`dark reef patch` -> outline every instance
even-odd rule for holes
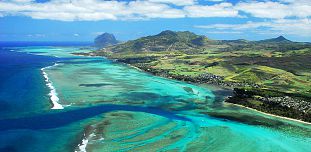
[[[99,83],[95,84],[79,84],[79,86],[88,87],[99,87],[111,85],[112,84],[106,83]]]
[[[273,120],[266,118],[258,116],[253,116],[244,114],[236,113],[225,113],[209,112],[205,112],[207,113],[203,113],[216,118],[220,118],[226,120],[234,121],[243,123],[251,125],[258,125],[272,127],[277,127],[283,125],[285,125],[286,124],[280,121]]]

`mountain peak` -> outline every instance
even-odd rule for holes
[[[282,41],[287,40],[284,36],[280,36],[274,39],[277,40]]]
[[[269,39],[263,40],[260,42],[291,42],[291,41],[287,39],[283,36],[278,36],[280,37]]]
[[[100,34],[102,35],[109,36],[113,36],[114,38],[114,35],[110,33],[104,32],[106,33]]]
[[[164,30],[166,31],[162,31],[162,32],[158,34],[159,36],[170,35],[177,35],[176,32],[169,30]]]
[[[113,34],[111,34],[106,32],[102,34],[97,36],[94,41],[96,47],[102,48],[107,46],[117,44],[118,42]]]
[[[135,50],[136,52],[143,51],[172,51],[181,50],[186,52],[192,50],[190,51],[196,50],[200,47],[204,46],[208,39],[204,36],[197,35],[194,33],[187,31],[177,31],[177,32],[169,30],[166,30],[156,35],[152,35],[144,37],[138,38],[139,39],[129,41],[116,46],[117,47],[108,47],[107,50],[114,52],[130,51],[134,52]]]

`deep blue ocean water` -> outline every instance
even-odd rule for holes
[[[46,87],[46,83],[42,75],[41,68],[53,65],[55,62],[65,60],[64,58],[60,59],[52,56],[48,56],[36,55],[23,52],[17,52],[21,47],[25,47],[52,46],[85,46],[91,44],[87,42],[0,42],[0,117],[2,118],[18,116],[22,114],[29,114],[40,111],[49,109],[49,98],[47,95],[50,90]]]
[[[0,152],[42,152],[75,151],[87,132],[86,128],[90,125],[95,125],[105,119],[105,114],[114,111],[114,117],[121,120],[126,116],[122,111],[132,112],[132,118],[117,124],[120,130],[112,131],[111,135],[119,135],[122,131],[132,127],[131,122],[136,123],[135,119],[146,121],[155,117],[179,124],[180,131],[190,130],[177,136],[173,134],[172,136],[163,135],[159,132],[155,132],[157,140],[153,141],[144,140],[139,141],[153,146],[153,142],[161,140],[168,136],[172,141],[176,137],[184,137],[178,142],[172,142],[171,146],[182,147],[193,140],[198,148],[202,148],[201,142],[211,150],[216,149],[222,151],[306,151],[311,140],[309,126],[304,130],[300,128],[296,129],[284,122],[276,124],[275,128],[285,127],[284,132],[276,130],[272,127],[252,125],[220,118],[209,117],[200,113],[201,109],[195,109],[199,103],[200,95],[213,95],[208,88],[203,88],[182,82],[156,77],[137,70],[130,67],[101,58],[78,57],[68,54],[73,50],[80,51],[80,47],[86,46],[90,43],[44,42],[20,42],[14,43],[0,42]],[[47,87],[41,68],[54,65],[56,63],[62,64],[49,72],[61,99],[60,103],[66,106],[68,101],[74,104],[59,110],[51,109],[52,105],[48,94],[52,90]],[[90,147],[104,149],[117,142],[118,148],[122,149],[124,145],[133,144],[134,148],[136,143],[113,140],[101,142],[101,138],[90,141]],[[259,113],[238,107],[215,107],[215,111],[227,110],[229,114],[239,115],[242,111],[251,116],[259,115]],[[150,129],[167,129],[165,125],[149,125]],[[101,124],[92,131],[100,136],[109,132],[96,132],[96,129],[102,129]],[[187,86],[197,91],[188,92],[183,89]],[[208,134],[207,140],[194,139]],[[102,96],[98,102],[91,103],[92,99]],[[59,57],[47,56],[54,53],[64,56]],[[133,130],[146,130],[143,125]],[[201,108],[208,108],[210,103],[206,102]],[[121,138],[133,138],[136,134],[123,137]],[[108,94],[117,92],[117,98]],[[111,102],[104,103],[108,98],[112,98]],[[124,105],[113,103],[120,100]],[[26,49],[37,52],[29,54]],[[268,118],[277,122],[280,122],[276,118]],[[295,133],[302,131],[303,137]],[[169,110],[170,104],[176,105]],[[43,55],[34,55],[39,53],[38,48]],[[142,131],[140,135],[144,136],[146,132]],[[80,99],[85,97],[88,102]],[[143,104],[134,101],[144,101]],[[107,87],[102,89],[96,86]],[[49,46],[62,46],[53,48]],[[205,102],[206,96],[202,96]],[[105,123],[109,127],[111,123]],[[114,120],[111,116],[112,125]],[[159,123],[155,120],[154,124]]]
[[[62,133],[65,130],[49,130],[43,131],[39,129],[26,130],[22,128],[19,130],[11,130],[16,126],[27,126],[28,128],[34,126],[42,126],[41,123],[48,122],[52,126],[56,124],[58,119],[54,117],[53,122],[47,118],[36,120],[37,117],[51,112],[50,108],[51,108],[50,100],[48,94],[50,90],[46,85],[46,83],[42,74],[41,68],[53,65],[56,62],[66,60],[51,56],[36,55],[23,52],[18,52],[20,47],[39,46],[75,46],[84,45],[87,43],[66,43],[44,42],[0,42],[0,112],[1,126],[7,126],[6,129],[2,129],[0,132],[0,152],[29,151],[55,151],[56,147],[54,148],[50,145],[60,145],[64,141],[54,140],[56,135],[62,138]],[[14,119],[18,120],[22,117],[21,121],[11,123],[10,125],[8,119]],[[30,119],[23,121],[25,117]],[[70,131],[66,134],[70,136]],[[66,118],[72,119],[70,116]],[[63,140],[67,140],[65,136]],[[32,116],[36,119],[31,119]]]
[[[46,95],[49,91],[45,84],[44,79],[40,70],[42,68],[54,64],[52,63],[58,60],[58,59],[54,57],[35,55],[20,52],[16,52],[17,48],[13,52],[11,48],[0,47],[0,107],[0,114],[1,118],[10,117],[17,115],[31,113],[40,110],[46,109],[49,100]]]
[[[18,52],[25,47],[52,46],[85,46],[87,43],[49,43],[17,42],[15,43],[12,42],[8,43],[0,43],[0,152],[29,151],[51,151],[60,150],[56,147],[48,147],[55,144],[61,147],[70,147],[64,151],[71,151],[75,148],[77,143],[74,146],[66,145],[60,146],[61,144],[68,144],[67,138],[72,138],[70,131],[75,134],[81,130],[78,129],[84,129],[79,124],[75,126],[69,124],[107,112],[116,110],[139,111],[157,114],[172,119],[187,119],[162,110],[157,109],[131,106],[119,106],[115,105],[95,106],[84,108],[79,108],[75,110],[51,110],[51,104],[48,94],[50,90],[46,85],[41,69],[42,68],[53,65],[57,62],[67,62],[70,64],[70,58],[59,58],[51,56],[47,56],[31,54],[24,52]],[[56,137],[63,140],[54,140]]]

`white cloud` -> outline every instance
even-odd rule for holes
[[[256,2],[239,3],[236,7],[237,9],[250,14],[255,17],[274,18],[283,18],[289,15],[288,6],[284,4],[281,4],[277,2],[258,2],[254,1]]]
[[[173,8],[166,4],[146,1],[136,1],[126,2],[110,1],[88,0],[62,0],[64,1],[56,0],[52,0],[44,3],[36,3],[32,2],[24,3],[8,2],[6,1],[0,2],[0,12],[5,15],[20,15],[29,16],[36,19],[46,19],[67,21],[80,20],[92,21],[97,20],[120,20],[135,19],[158,18],[175,18],[184,17],[185,13],[181,10]]]
[[[128,4],[128,10],[130,14],[139,14],[139,17],[146,18],[181,18],[185,16],[184,12],[181,10],[172,8],[165,4],[159,3],[150,2],[146,1],[133,1]]]
[[[47,36],[44,34],[28,34],[25,36],[30,37],[40,38],[45,37]]]
[[[298,20],[290,19],[280,19],[282,20],[278,20],[274,21],[272,25],[271,24],[271,29],[275,31],[280,31],[288,34],[295,35],[306,36],[310,37],[311,33],[311,21],[308,19],[296,19]]]
[[[205,1],[216,2],[221,2],[225,0],[207,0]]]
[[[187,13],[187,16],[190,17],[238,17],[239,15],[238,11],[235,9],[231,3],[219,3],[221,4],[210,5],[212,6],[205,5],[207,6],[199,5],[186,6],[184,9]]]
[[[37,3],[32,0],[18,0],[10,1],[6,0],[4,1],[0,1],[0,12],[1,16],[18,15],[28,16],[37,19],[46,19],[66,21],[70,21],[81,20],[86,21],[109,20],[135,20],[142,19],[165,18],[201,17],[234,17],[238,15],[238,12],[231,3],[223,3],[211,5],[199,5],[196,0],[139,0],[127,2],[123,1],[113,1],[91,0],[53,0],[43,3]]]
[[[4,1],[11,2],[20,3],[24,3],[33,2],[36,0],[2,0]]]
[[[281,33],[279,34],[296,35],[301,36],[310,37],[311,33],[311,21],[308,19],[277,19],[279,20],[274,20],[262,22],[249,22],[242,24],[219,24],[205,25],[201,25],[195,26],[196,28],[213,29],[222,31],[223,30],[230,30],[234,32],[234,31],[243,32],[255,31],[257,33],[262,34]]]
[[[248,23],[240,24],[220,24],[204,25],[199,25],[194,27],[198,28],[213,29],[218,29],[222,30],[227,29],[239,30],[243,30],[253,28],[257,28],[270,26],[272,24],[269,22],[246,22]]]
[[[81,36],[80,35],[76,33],[74,34],[72,35],[76,37],[77,37]]]
[[[236,5],[235,8],[239,10],[249,14],[252,16],[260,18],[270,18],[279,19],[291,17],[305,18],[311,16],[311,1],[309,0],[295,0],[297,1],[291,0],[281,0],[283,1],[275,2],[270,1],[262,2],[253,1],[245,2],[241,2]]]
[[[103,0],[52,0],[42,3],[37,3],[33,0],[0,0],[0,17],[7,16],[14,16],[18,15],[27,16],[37,19],[45,19],[67,21],[87,21],[110,20],[141,20],[159,18],[182,18],[187,17],[192,18],[225,17],[240,17],[246,13],[253,17],[270,19],[275,20],[294,18],[299,19],[311,18],[311,0],[288,0],[270,1],[272,0],[258,1],[254,0],[250,1],[242,1],[236,4],[229,3],[222,0],[208,0],[206,1],[220,2],[215,4],[202,4],[197,0],[135,0],[130,2],[113,0],[109,1]],[[255,26],[253,22],[252,24],[243,25],[241,28],[245,26]]]
[[[175,4],[173,5],[179,6],[192,5],[196,3],[196,0],[149,0],[147,1],[158,3]]]

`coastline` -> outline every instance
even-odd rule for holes
[[[43,70],[48,69],[54,67],[58,65],[56,62],[54,65],[45,67],[43,68],[41,68],[42,73],[44,78],[45,78],[46,86],[48,86],[49,90],[50,88],[50,93],[48,94],[50,97],[50,99],[52,103],[52,108],[50,109],[64,109],[64,107],[60,104],[58,103],[59,99],[57,95],[56,89],[55,88],[52,83],[48,77],[48,74]]]
[[[224,102],[224,104],[237,106],[240,107],[248,109],[254,111],[270,116],[279,118],[288,120],[297,122],[309,125],[311,125],[311,123],[309,122],[304,121],[292,118],[282,116],[276,115],[269,113],[263,112],[256,109],[255,109],[241,105],[227,102]]]
[[[122,62],[118,60],[109,58],[110,57],[105,56],[104,57],[106,58],[122,64],[124,64],[137,70],[151,74],[157,76],[165,78],[174,80],[181,81],[194,84],[198,84],[200,83],[184,80],[178,79],[174,77],[163,75],[158,75],[155,73],[148,71],[147,71],[143,69],[133,65],[129,63]],[[223,101],[223,103],[230,105],[233,105],[245,108],[270,116],[279,118],[284,119],[301,123],[309,125],[311,125],[311,122],[308,122],[297,119],[287,117],[276,115],[269,113],[268,113],[255,109],[241,105],[227,102]],[[211,83],[206,83],[204,84],[208,84],[216,86],[221,88],[233,90],[234,87],[230,86],[223,85],[219,85]],[[92,54],[92,55],[83,54],[83,55],[88,56],[96,56],[103,57],[103,56],[97,55]]]
[[[264,112],[262,111],[241,105],[227,102],[226,103],[224,99],[223,103],[231,105],[233,105],[245,108],[270,116],[279,118],[288,120],[297,122],[309,125],[311,125],[311,122],[308,122],[297,119],[281,116],[269,113]],[[182,80],[176,79],[172,77],[167,77],[159,75],[157,75],[151,72],[146,71],[140,68],[128,63],[120,62],[116,60],[116,62],[121,63],[138,70],[141,71],[146,72],[153,75],[166,78],[169,79],[180,81],[186,82],[188,83],[197,84],[197,83],[189,81]],[[219,87],[227,89],[231,89],[233,92],[233,88],[231,87],[221,85],[217,85],[217,87]],[[107,58],[109,59],[108,56]],[[205,83],[208,84],[210,83]],[[213,85],[215,84],[210,84]]]

